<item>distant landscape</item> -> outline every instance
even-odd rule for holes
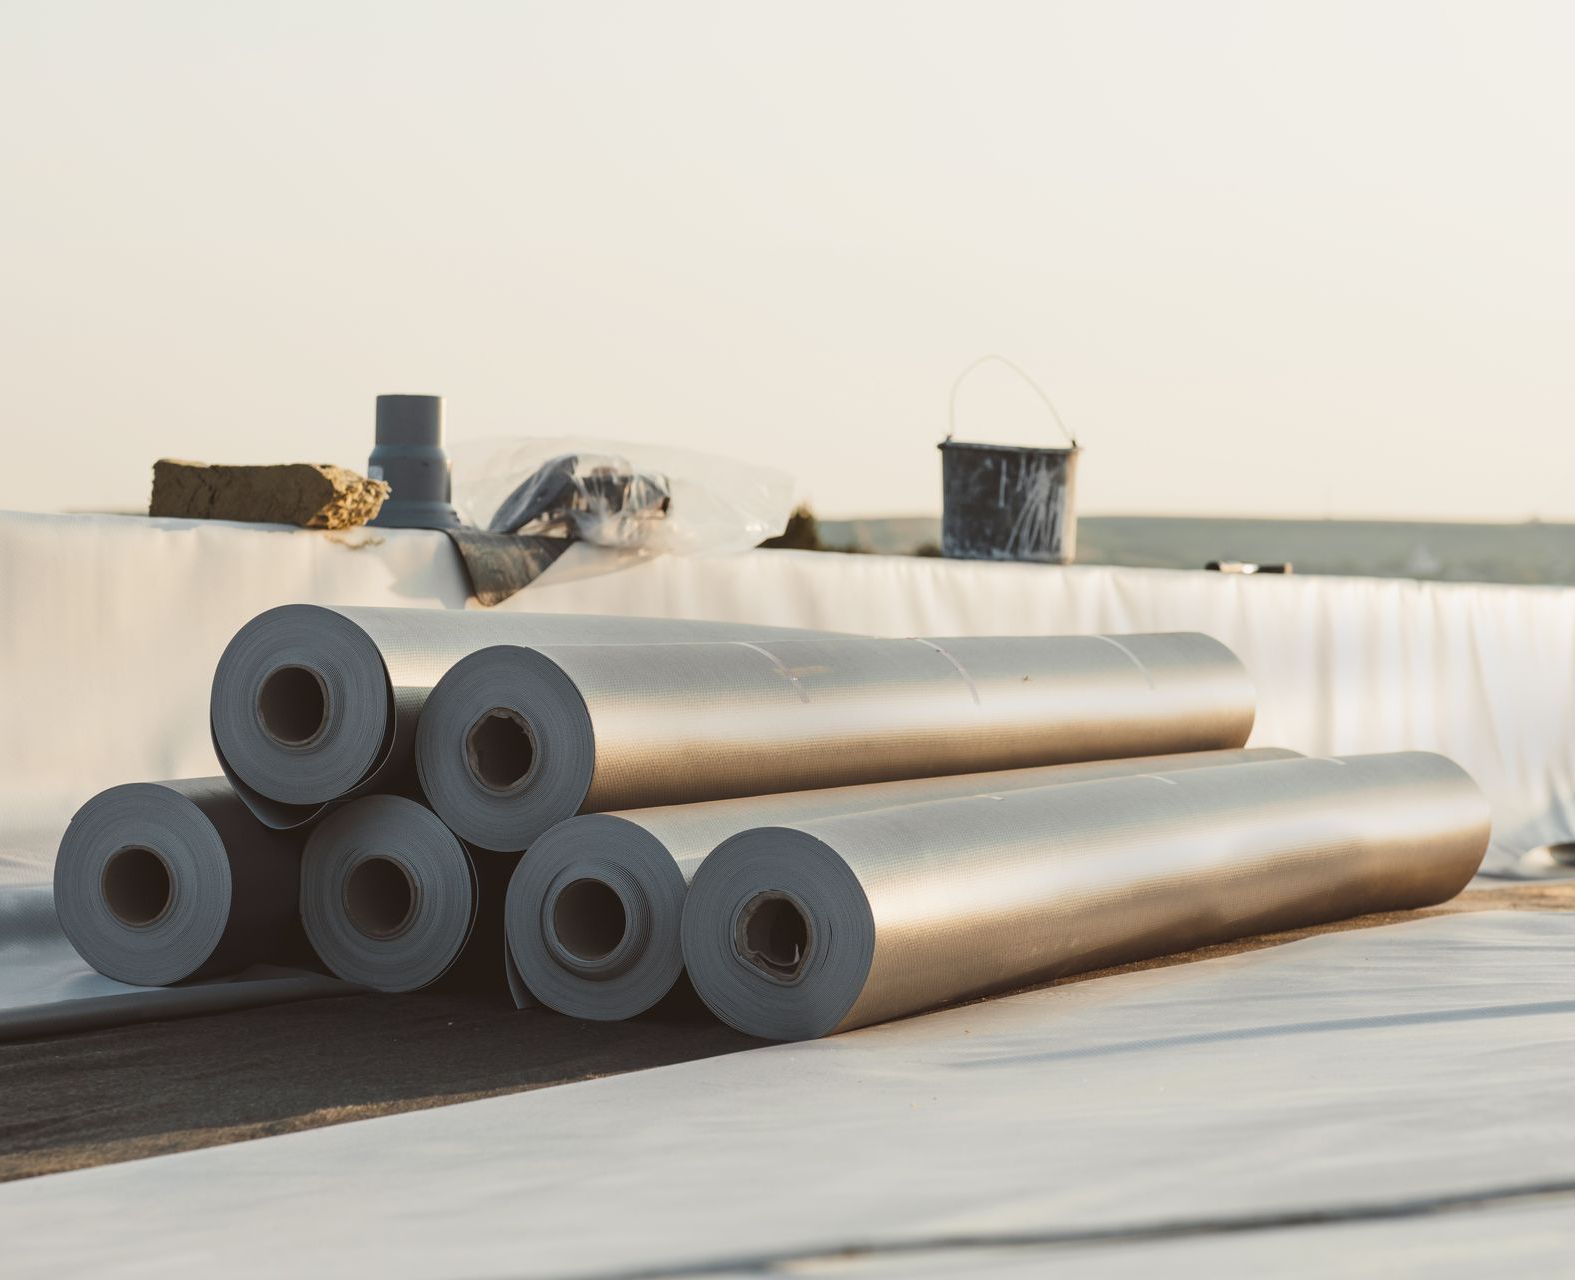
[[[1210,561],[1291,562],[1296,573],[1399,577],[1440,580],[1521,583],[1575,584],[1575,524],[1532,522],[1517,524],[1432,523],[1391,521],[1296,520],[1112,516],[1090,516],[1079,519],[1077,563],[1200,569]],[[888,554],[912,554],[938,544],[940,523],[937,516],[818,521],[820,538],[828,546]]]

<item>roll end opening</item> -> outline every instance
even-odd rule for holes
[[[609,956],[624,940],[628,925],[626,909],[619,894],[603,880],[584,877],[564,887],[553,904],[552,927],[557,943],[569,954],[582,961],[593,962]]]
[[[793,981],[803,975],[812,940],[812,928],[802,905],[785,893],[768,891],[755,895],[740,911],[735,930],[735,949],[741,960],[777,981]]]
[[[316,740],[326,728],[328,715],[328,695],[326,685],[318,673],[305,666],[290,665],[277,668],[265,678],[258,691],[256,702],[257,716],[266,734],[277,743],[289,747],[303,747]]]
[[[490,709],[475,721],[466,736],[466,758],[469,771],[481,785],[494,792],[509,792],[521,786],[534,770],[537,752],[534,736],[525,718],[512,709],[499,707]]]
[[[366,937],[380,941],[396,937],[408,927],[415,915],[417,900],[416,886],[407,869],[394,859],[379,854],[364,859],[353,868],[346,880],[343,895],[344,909],[351,924]]]
[[[168,864],[160,854],[145,846],[131,846],[115,852],[105,864],[100,881],[104,903],[115,918],[123,924],[135,928],[149,927],[163,917],[170,907],[174,894],[174,879]]]

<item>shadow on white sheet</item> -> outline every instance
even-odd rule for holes
[[[1371,1213],[1427,1198],[1496,1196],[1535,1186],[1575,1186],[1575,1113],[1569,1106],[1570,1044],[1575,1038],[1575,928],[1567,915],[1493,912],[1321,936],[1269,950],[1028,993],[837,1037],[427,1111],[10,1184],[0,1189],[0,1223],[9,1274],[33,1276],[348,1273],[397,1276],[651,1276],[749,1273],[858,1249],[945,1250],[950,1244],[1102,1233],[1101,1267],[1144,1256],[1160,1264],[1215,1243],[1195,1238],[1144,1242],[1145,1233],[1230,1220]],[[1361,1233],[1329,1226],[1320,1246],[1341,1266],[1361,1248]],[[1399,1246],[1425,1248],[1437,1229],[1432,1218],[1393,1224]]]
[[[137,987],[99,975],[81,959],[61,930],[54,911],[51,885],[0,886],[0,1042],[163,1018],[188,1016],[356,992],[357,987],[326,975],[293,968],[257,966],[227,977],[167,987]]]

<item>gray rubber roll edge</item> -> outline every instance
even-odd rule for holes
[[[728,1024],[751,1035],[780,1040],[812,1038],[1064,976],[1259,934],[1443,902],[1463,888],[1480,864],[1490,834],[1487,802],[1468,774],[1445,758],[1424,753],[1252,763],[954,800],[744,832],[722,843],[699,868],[685,903],[682,950],[692,983],[706,1004]]]
[[[501,978],[501,900],[506,876],[514,869],[514,858],[490,854],[475,855],[425,806],[402,796],[361,797],[330,812],[313,830],[305,845],[300,882],[300,915],[308,937],[324,963],[337,977],[382,992],[407,992],[427,987],[450,975],[477,944],[492,953],[492,963],[482,966],[494,983]],[[489,914],[488,895],[497,900]]]
[[[465,839],[488,849],[522,851],[554,824],[581,812],[601,812],[953,774],[1204,750],[1241,748],[1254,719],[1254,691],[1240,662],[1225,646],[1205,635],[1182,634],[891,640],[832,636],[689,644],[495,646],[456,661],[430,693],[417,730],[416,765],[423,793],[448,825]]]
[[[88,963],[105,976],[133,985],[158,986],[238,971],[255,964],[291,965],[309,959],[296,913],[301,854],[300,839],[269,829],[255,819],[222,777],[120,785],[94,796],[74,815],[60,845],[54,869],[54,905],[65,936]]]
[[[456,661],[480,649],[503,643],[620,644],[651,640],[692,641],[753,635],[775,637],[819,634],[769,626],[674,619],[542,614],[502,611],[330,607],[303,604],[275,607],[250,620],[231,639],[215,668],[210,697],[210,729],[222,770],[248,806],[265,824],[282,829],[309,824],[331,803],[364,794],[413,792],[415,780],[412,755],[417,722],[430,690]]]
[[[509,881],[505,911],[505,932],[511,961],[532,996],[557,1012],[591,1020],[623,1020],[647,1011],[672,989],[682,972],[681,917],[686,888],[706,856],[721,841],[755,826],[801,821],[976,794],[1050,786],[1144,773],[1214,767],[1222,764],[1296,758],[1297,753],[1276,749],[1253,749],[1065,765],[847,787],[571,817],[536,839]]]

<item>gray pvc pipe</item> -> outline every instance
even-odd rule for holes
[[[378,526],[440,529],[460,526],[461,521],[451,502],[450,465],[443,449],[443,398],[435,395],[379,395],[376,402],[376,443],[369,460],[368,477],[388,483],[393,491],[371,524]]]

